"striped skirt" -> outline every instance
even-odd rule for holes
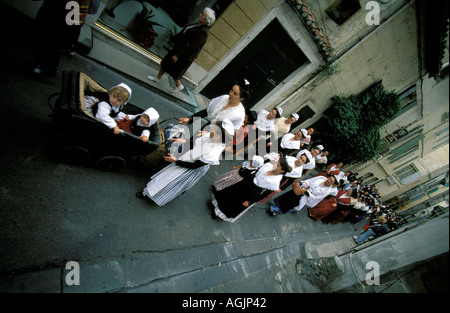
[[[219,176],[213,184],[217,191],[219,191],[243,180],[244,176],[243,178],[239,173],[239,169],[235,169],[235,170],[230,171]]]
[[[171,164],[155,174],[147,185],[143,192],[143,194],[151,199],[159,206],[163,206],[194,186],[207,172],[210,166],[209,164],[200,167],[196,169],[190,169],[178,166],[174,163]]]

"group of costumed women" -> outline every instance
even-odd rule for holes
[[[191,149],[183,154],[178,158],[170,153],[163,157],[165,161],[171,163],[153,176],[143,191],[136,193],[137,197],[143,199],[150,199],[160,206],[162,206],[171,201],[195,185],[207,172],[211,165],[218,165],[222,154],[226,146],[226,142],[227,134],[232,137],[237,129],[239,129],[243,123],[245,118],[245,109],[241,102],[243,99],[248,98],[248,82],[244,81],[241,83],[236,82],[232,87],[228,95],[224,95],[211,100],[209,107],[188,118],[180,118],[178,119],[181,124],[188,124],[192,123],[195,117],[208,117],[210,131],[201,131],[198,138],[195,139]]]
[[[264,156],[254,155],[252,159],[217,178],[212,188],[212,203],[214,207],[214,217],[230,222],[235,222],[255,204],[264,202],[276,194],[292,185],[292,189],[274,199],[276,205],[270,207],[270,214],[275,215],[299,211],[305,207],[313,207],[329,195],[337,195],[337,181],[334,176],[326,177],[321,176],[300,182],[296,182],[303,174],[304,164],[312,164],[320,150],[313,147],[314,154],[305,149],[300,151],[295,155],[284,155],[276,153],[271,153]],[[194,117],[207,117],[210,124],[210,131],[201,131],[199,137],[195,139],[192,149],[178,157],[170,154],[163,157],[170,164],[152,176],[150,181],[144,189],[136,194],[137,198],[153,200],[157,205],[162,206],[171,201],[196,184],[207,172],[211,165],[218,165],[222,154],[226,147],[227,138],[232,138],[236,131],[242,126],[246,116],[246,111],[241,102],[248,97],[248,81],[233,84],[228,95],[221,96],[212,100],[208,108],[188,118],[178,118],[180,124],[187,124],[192,123]],[[259,127],[263,127],[262,122],[273,123],[268,113],[268,117],[259,121]]]

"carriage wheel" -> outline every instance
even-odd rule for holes
[[[58,154],[59,161],[66,164],[75,165],[84,165],[88,163],[91,157],[91,155],[90,151],[82,147],[78,146],[69,146],[59,149]]]
[[[126,161],[123,158],[115,156],[105,156],[97,160],[96,164],[96,168],[103,171],[111,172],[115,172],[121,169],[126,165]]]

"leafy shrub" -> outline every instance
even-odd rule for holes
[[[347,97],[334,95],[331,99],[333,103],[326,113],[331,130],[330,134],[333,144],[332,150],[335,158],[347,163],[368,161],[377,155],[381,144],[381,138],[379,132],[380,127],[390,122],[401,109],[399,99],[395,92],[385,90],[380,81],[369,88],[359,95],[352,95]]]

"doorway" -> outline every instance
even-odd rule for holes
[[[229,83],[235,80],[247,79],[250,83],[251,87],[251,98],[244,102],[245,107],[249,109],[280,84],[286,78],[301,66],[309,61],[306,56],[281,25],[276,18],[270,23],[218,74],[200,93],[211,99],[223,94],[227,94],[230,88]]]

